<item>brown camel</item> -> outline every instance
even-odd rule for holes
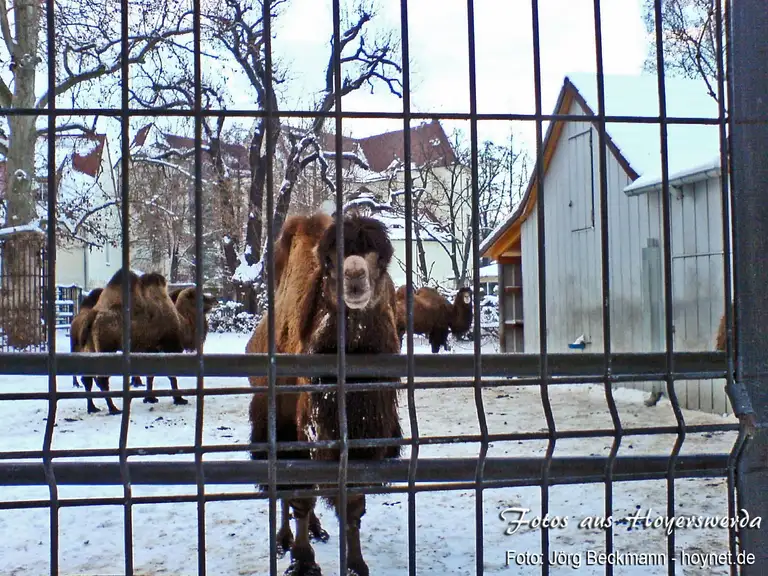
[[[89,292],[87,296],[82,300],[78,313],[72,320],[70,327],[70,351],[73,353],[81,352],[82,348],[81,333],[83,324],[90,310],[96,305],[104,288],[95,288]],[[73,387],[80,387],[77,377],[73,374]]]
[[[167,294],[173,303],[179,319],[181,341],[184,351],[196,352],[196,325],[197,312],[196,301],[196,287],[179,288]],[[208,332],[208,324],[207,315],[212,309],[215,303],[215,298],[203,294],[203,310],[204,316],[202,341],[205,342]],[[154,380],[154,376],[147,376],[147,395],[144,399],[144,403],[157,403],[157,399],[152,393]],[[175,377],[169,377],[173,389],[177,381]],[[188,402],[182,398],[176,404],[185,404]]]
[[[140,277],[132,272],[128,272],[131,294],[131,352],[182,352],[181,323],[176,309],[167,292],[167,282],[161,274],[155,273],[145,274]],[[122,300],[122,279],[124,271],[120,269],[108,283],[94,308],[89,312],[82,329],[81,335],[84,352],[114,352],[122,350],[123,319]],[[102,376],[95,378],[100,390],[109,391],[109,377]],[[83,384],[89,392],[92,386],[93,376],[83,377]],[[186,400],[177,393],[174,397],[174,404],[187,404]],[[108,397],[107,402],[111,413],[115,414],[120,412]],[[88,402],[89,413],[98,411],[89,397]],[[176,379],[171,377],[171,388],[178,390]],[[147,397],[152,397],[149,389]]]
[[[310,287],[306,280],[315,274],[318,267],[313,252],[325,230],[333,223],[331,217],[321,212],[311,217],[294,216],[287,219],[275,246],[275,335],[277,353],[302,354],[304,347],[299,336],[299,318],[290,301],[301,300],[308,297]],[[283,394],[277,396],[277,441],[297,441],[297,394]],[[251,442],[267,442],[268,396],[264,393],[256,393],[250,404]],[[290,527],[290,512],[288,502],[283,499],[281,527],[277,535],[278,556],[282,557],[293,546],[293,534]],[[246,346],[246,353],[268,353],[268,336],[267,315],[264,315]],[[325,542],[329,537],[312,509],[309,522],[311,538]],[[278,458],[293,459],[309,459],[311,454],[307,451],[278,451]],[[267,377],[249,377],[250,384],[255,387],[266,387],[268,383]],[[277,378],[276,385],[298,385],[299,378]],[[267,459],[267,452],[252,452],[252,459]],[[286,269],[290,255],[292,265]],[[284,486],[289,490],[296,486]],[[286,287],[292,290],[288,294]]]
[[[438,353],[441,347],[448,349],[447,340],[449,332],[453,333],[455,337],[459,337],[468,331],[472,322],[472,308],[471,289],[466,287],[459,289],[452,304],[435,289],[428,287],[422,287],[415,291],[413,308],[414,320],[414,334],[421,334],[427,337],[431,345],[432,353]],[[406,313],[406,286],[400,286],[397,291],[397,310],[398,334],[401,341],[407,330]]]
[[[284,245],[290,246],[279,281],[275,318],[278,339],[288,339],[287,347],[299,353],[334,354],[337,350],[337,274],[343,274],[347,354],[399,353],[400,349],[396,326],[395,289],[387,270],[393,251],[385,228],[379,221],[369,218],[353,216],[344,218],[344,260],[340,264],[336,258],[336,223],[326,226],[321,238],[312,234],[311,218],[303,220],[304,225],[291,224],[294,232]],[[397,408],[397,394],[393,389],[347,393],[348,438],[402,438]],[[298,424],[293,431],[285,430],[285,435],[297,439],[335,440],[339,438],[336,393],[300,393],[296,409]],[[286,573],[296,576],[320,574],[309,538],[311,515],[316,498],[296,498],[289,501],[297,521],[296,539],[291,545],[291,566]],[[347,541],[349,571],[362,576],[370,574],[360,547],[360,520],[365,511],[365,496],[355,494],[348,497],[345,537]],[[262,393],[255,395],[251,406],[252,442],[266,442],[266,404]],[[350,459],[377,460],[399,456],[400,447],[374,447],[349,450]],[[338,460],[338,450],[318,449],[313,452],[312,459]],[[312,379],[320,383],[334,383],[336,378]],[[278,422],[278,440],[288,440],[279,434],[285,428]],[[382,381],[378,379],[354,379],[354,382]],[[336,498],[329,501],[338,509]],[[262,452],[251,457],[265,458]],[[303,227],[310,233],[300,233]]]

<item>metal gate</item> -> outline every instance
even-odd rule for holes
[[[407,573],[436,573],[417,563],[417,495],[436,490],[474,490],[475,573],[489,572],[484,536],[483,494],[492,489],[527,486],[540,487],[540,516],[551,514],[550,491],[558,485],[593,484],[604,496],[604,509],[590,509],[590,514],[612,516],[617,483],[655,479],[666,483],[666,518],[677,515],[676,487],[686,479],[726,477],[729,551],[734,559],[747,553],[754,560],[727,564],[732,574],[760,574],[768,571],[765,531],[744,526],[744,510],[752,520],[768,514],[765,424],[768,420],[768,376],[765,368],[768,334],[762,325],[768,313],[765,287],[768,283],[768,205],[764,197],[768,179],[768,62],[765,54],[768,20],[763,0],[742,0],[729,7],[730,22],[722,22],[722,5],[716,0],[713,15],[729,44],[728,62],[718,58],[719,127],[723,181],[724,230],[733,204],[733,271],[726,258],[727,353],[678,353],[672,347],[671,286],[664,285],[665,350],[661,353],[611,353],[607,226],[601,226],[604,354],[549,354],[543,337],[538,354],[481,354],[480,322],[474,322],[473,356],[414,355],[412,284],[407,289],[408,331],[402,355],[315,355],[276,354],[273,320],[268,354],[204,354],[198,338],[197,354],[69,354],[56,349],[55,330],[48,330],[48,353],[0,353],[0,374],[48,376],[46,392],[0,392],[0,402],[45,401],[48,407],[42,449],[0,451],[0,486],[45,486],[47,498],[0,499],[0,510],[49,509],[50,575],[60,574],[60,515],[69,508],[104,506],[122,507],[124,526],[124,571],[135,573],[134,517],[136,506],[186,502],[196,504],[197,574],[206,574],[206,508],[217,502],[269,499],[269,573],[277,574],[277,499],[302,494],[339,496],[342,519],[349,494],[400,493],[407,496]],[[403,112],[394,114],[347,113],[341,106],[342,62],[338,47],[342,34],[339,3],[334,1],[333,18],[335,107],[326,115],[335,122],[335,163],[341,166],[343,118],[384,117],[402,119],[405,137],[406,221],[412,222],[410,125],[413,119],[450,118],[467,120],[471,125],[473,202],[472,207],[474,294],[479,294],[478,122],[482,120],[524,120],[536,123],[538,181],[543,182],[542,123],[584,119],[580,116],[548,115],[542,111],[539,2],[532,0],[536,109],[534,114],[478,114],[473,0],[467,2],[470,105],[469,114],[422,114],[411,111],[407,0],[401,0]],[[339,462],[277,459],[277,451],[317,448],[318,443],[277,443],[275,412],[278,395],[294,389],[276,384],[279,377],[321,377],[335,375],[339,384],[312,384],[305,391],[338,391],[340,440],[323,443],[342,452]],[[131,374],[196,376],[194,419],[194,442],[185,446],[129,447],[132,406],[145,392],[130,388]],[[89,397],[85,391],[57,388],[57,375],[79,375],[87,365],[88,372],[123,376],[120,389],[90,395],[123,399],[118,448],[53,449],[59,402]],[[269,376],[269,443],[208,445],[203,441],[205,402],[216,395],[252,393],[245,376]],[[346,392],[385,388],[405,391],[410,439],[350,440],[347,428]],[[201,2],[194,0],[195,80],[191,110],[156,113],[191,117],[195,124],[195,261],[202,262],[203,210],[202,195],[203,116],[275,117],[278,113],[267,98],[258,112],[204,108],[201,86]],[[124,267],[129,264],[129,118],[148,113],[130,106],[128,40],[129,1],[122,0],[122,106],[118,109],[67,110],[52,100],[43,114],[52,133],[58,117],[77,112],[118,117],[122,123],[121,205]],[[667,127],[701,120],[666,116],[664,75],[658,77],[659,117],[611,117],[604,113],[601,1],[594,0],[599,109],[593,120],[599,131],[599,166],[606,166],[606,122],[658,123],[662,152],[664,238],[670,238]],[[479,433],[471,436],[422,436],[415,404],[416,391],[427,389],[450,397],[451,390],[463,388],[473,393]],[[495,386],[537,389],[547,426],[545,431],[490,433],[483,391]],[[673,386],[677,380],[725,378],[739,426],[686,424]],[[663,381],[674,411],[675,425],[634,427],[624,424],[613,395],[616,384],[637,381]],[[586,420],[578,430],[558,429],[550,394],[558,385],[601,383],[612,426],[596,430]],[[729,453],[692,454],[684,452],[687,437],[737,429],[739,437]],[[633,436],[674,435],[674,449],[665,456],[634,456],[622,451]],[[608,455],[555,456],[557,442],[604,436],[610,443]],[[410,446],[410,458],[384,462],[360,462],[348,457],[352,449],[369,446]],[[493,442],[546,441],[545,457],[488,457]],[[420,447],[474,442],[481,447],[476,458],[419,458]],[[270,168],[267,173],[267,278],[274,272],[274,179]],[[48,319],[55,318],[56,227],[48,226]],[[70,485],[117,486],[123,491],[120,496],[66,497],[63,489]],[[193,485],[195,493],[139,497],[133,492],[139,485]],[[539,301],[546,301],[544,211],[538,210]],[[541,574],[552,568],[552,527],[540,526]],[[55,84],[54,0],[46,1],[51,85]],[[267,461],[218,460],[210,455],[268,449]],[[271,83],[271,10],[263,10],[264,61]],[[241,377],[242,387],[205,388],[205,377]],[[672,525],[666,535],[667,556],[676,558],[678,526]],[[601,222],[606,223],[606,173],[599,171]],[[615,526],[603,530],[604,553],[615,552]],[[344,538],[338,539],[340,573],[346,573],[348,553]],[[665,277],[672,271],[669,243],[662,239],[662,258]],[[269,318],[274,318],[275,288],[270,279],[267,290]],[[316,111],[279,111],[280,117],[313,118]],[[203,298],[197,292],[197,334],[203,329]],[[130,318],[130,290],[123,284],[123,315]],[[278,489],[278,484],[305,485],[310,482],[324,489]],[[195,460],[182,462],[156,458],[176,454],[191,454]],[[403,383],[361,383],[361,379],[404,378]],[[48,195],[49,221],[55,221],[56,194]],[[211,484],[243,486],[239,491],[210,491]],[[538,322],[545,334],[547,310],[540,304]],[[409,280],[415,263],[410,249],[406,259]],[[123,322],[123,342],[130,342],[130,322]],[[678,573],[673,560],[657,572]],[[56,157],[54,138],[48,140],[48,157]],[[196,267],[196,285],[203,286],[202,266]],[[56,179],[56,164],[49,162],[48,179]],[[344,212],[341,194],[336,196],[336,214]],[[657,0],[654,17],[659,24],[663,8]],[[658,48],[658,69],[664,70],[664,52]],[[413,229],[408,225],[405,242],[412,247]],[[277,137],[267,121],[267,143]],[[2,114],[24,114],[30,111],[8,108]],[[604,562],[605,574],[613,574],[614,562]],[[731,295],[729,276],[735,276],[735,300]],[[479,298],[474,299],[474,317],[480,318]],[[336,190],[341,190],[341,170],[336,170]],[[662,45],[661,25],[657,25],[656,42]],[[171,391],[160,389],[156,396],[170,398]],[[726,255],[730,249],[730,237],[724,233]],[[374,573],[384,573],[385,566],[372,566]],[[253,484],[269,486],[264,492],[253,488]],[[382,487],[365,486],[377,482],[391,483]]]

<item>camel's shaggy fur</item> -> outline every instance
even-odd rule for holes
[[[347,354],[399,353],[400,347],[396,326],[394,286],[387,270],[393,251],[384,226],[376,220],[357,216],[344,218],[344,261],[338,264],[336,257],[336,225],[326,216],[317,215],[312,217],[297,217],[287,222],[276,249],[276,282],[275,323],[277,352],[334,354],[337,350],[337,274],[343,274]],[[322,440],[338,439],[338,419],[336,394],[332,393],[300,393],[298,399],[282,396],[278,400],[278,441],[315,439]],[[348,438],[402,438],[397,410],[397,393],[392,390],[347,393]],[[287,519],[287,507],[283,508],[283,524],[277,537],[282,549],[291,548],[292,565],[288,572],[297,576],[319,573],[309,538],[315,498],[299,498],[289,500],[298,524],[295,543]],[[359,535],[360,519],[366,509],[363,495],[349,495],[346,522],[350,569],[363,576],[369,574],[360,549]],[[262,392],[254,395],[251,407],[252,442],[266,442],[266,395]],[[351,450],[348,456],[353,459],[382,459],[399,455],[400,447],[377,447]],[[248,352],[266,352],[266,320],[262,320],[247,347]],[[311,456],[316,459],[337,459],[338,450],[318,449]],[[292,452],[279,453],[278,457],[309,457]],[[307,379],[284,380],[279,384],[302,383]],[[265,380],[252,378],[253,385],[265,387]],[[252,458],[266,458],[266,452],[254,451]],[[323,378],[321,383],[333,383],[335,378]]]
[[[275,346],[278,353],[300,354],[306,348],[299,335],[301,323],[294,306],[303,306],[302,302],[309,297],[310,285],[307,279],[315,276],[319,266],[314,255],[314,251],[322,235],[332,223],[330,216],[320,213],[311,217],[297,216],[288,218],[275,245],[274,259],[275,263]],[[282,394],[277,397],[277,441],[298,441],[297,420],[297,406],[298,394]],[[251,442],[267,442],[268,399],[266,393],[255,393],[250,406]],[[268,353],[268,318],[265,314],[246,345],[246,353]],[[278,548],[281,555],[291,548],[293,535],[290,530],[288,502],[282,501],[282,526],[278,538]],[[310,528],[313,538],[325,541],[329,538],[312,509],[310,513]],[[278,458],[295,459],[309,459],[311,454],[307,451],[278,451]],[[249,380],[252,386],[266,388],[268,381],[266,377],[251,376]],[[278,378],[276,384],[281,385],[298,385],[299,378]],[[252,459],[266,459],[267,452],[253,451]],[[287,268],[289,254],[291,258],[291,267]]]
[[[428,287],[422,287],[415,291],[413,304],[414,324],[414,334],[421,334],[427,337],[431,345],[433,353],[438,353],[441,346],[448,350],[447,340],[449,332],[453,333],[455,337],[459,337],[468,331],[472,322],[472,307],[471,290],[465,287],[460,289],[457,293],[452,304],[435,289]],[[401,286],[397,291],[397,316],[398,334],[401,341],[407,330],[406,311],[406,286]]]
[[[181,340],[181,323],[175,306],[168,295],[166,279],[159,273],[151,273],[139,276],[132,272],[128,272],[131,294],[131,352],[183,352],[183,346]],[[122,350],[123,321],[122,298],[122,285],[123,270],[119,270],[113,277],[104,289],[97,303],[88,314],[81,333],[84,352],[114,352]],[[101,376],[95,379],[101,390],[109,390],[109,378]],[[93,377],[84,377],[83,382],[87,390],[91,389]],[[106,399],[111,413],[120,413],[110,399]],[[188,402],[177,394],[173,401],[178,404],[184,404]],[[88,412],[98,411],[89,397],[88,404]],[[174,390],[178,389],[175,378],[171,378],[171,383]],[[151,401],[151,390],[144,401]]]

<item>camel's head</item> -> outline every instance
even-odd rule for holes
[[[467,287],[464,287],[458,290],[457,301],[463,302],[463,304],[467,305],[471,305],[472,299],[472,294],[471,289]]]
[[[95,288],[83,299],[80,305],[80,309],[89,309],[94,307],[98,301],[103,291],[103,288]]]
[[[325,281],[324,292],[328,303],[333,306],[337,302],[336,290],[338,274],[343,274],[343,300],[348,308],[358,310],[374,305],[378,302],[381,296],[381,287],[383,279],[388,278],[387,269],[394,251],[383,223],[372,218],[357,216],[347,216],[343,220],[344,249],[343,263],[339,263],[337,258],[336,223],[327,228],[317,248],[317,257],[322,266]]]
[[[182,311],[187,311],[191,315],[196,314],[197,307],[196,294],[196,287],[188,287],[172,292],[170,295],[176,306],[177,310]],[[203,294],[203,311],[206,316],[210,312],[216,303],[216,299],[212,296],[207,294]]]

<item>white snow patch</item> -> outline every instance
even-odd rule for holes
[[[244,257],[240,259],[240,263],[234,273],[233,280],[237,282],[248,283],[256,282],[261,276],[263,268],[263,263],[259,262],[249,265]]]
[[[41,229],[39,221],[35,221],[30,224],[0,228],[0,237],[5,236],[9,236],[20,233],[27,232],[34,232],[44,234],[44,231]]]
[[[424,574],[467,576],[475,574],[475,531],[476,497],[473,489],[419,493],[416,497],[417,562]],[[269,574],[269,509],[267,500],[211,501],[205,505],[206,559],[210,574]],[[191,503],[133,505],[134,571],[143,574],[191,574],[197,569],[196,527],[198,505]],[[60,573],[123,574],[123,508],[119,506],[63,507],[59,513]],[[514,505],[532,509],[529,517],[540,511],[540,487],[485,489],[481,503],[486,573],[539,575],[540,565],[505,567],[506,549],[539,553],[541,531],[524,527],[509,537],[499,513]],[[604,565],[586,566],[583,562],[586,550],[606,551],[604,531],[577,528],[581,518],[604,515],[605,493],[603,484],[574,484],[549,488],[549,515],[568,516],[568,527],[550,530],[551,549],[582,556],[581,568],[562,567],[563,574],[604,575]],[[362,526],[363,551],[372,573],[389,576],[408,573],[408,497],[404,494],[368,495]],[[33,576],[49,572],[49,509],[0,510],[0,575]],[[196,397],[188,393],[189,406],[174,406],[166,396],[153,406],[132,402],[128,441],[130,448],[156,448],[194,444]],[[473,389],[416,390],[414,403],[421,437],[478,435],[478,420]],[[483,388],[482,399],[490,434],[547,430],[538,386],[511,386]],[[101,413],[88,416],[84,399],[58,401],[53,449],[118,448],[121,418]],[[602,385],[551,385],[548,392],[559,431],[613,428]],[[0,450],[38,450],[42,447],[48,406],[46,401],[0,401]],[[248,407],[251,395],[206,396],[203,415],[204,446],[249,443]],[[674,484],[677,515],[727,515],[727,488],[725,478],[677,479]],[[659,480],[613,483],[614,519],[650,510],[652,519],[665,514],[667,482]],[[624,428],[677,425],[668,400],[650,408],[643,406],[644,392],[619,388],[613,393]],[[663,529],[632,529],[620,522],[614,526],[615,549],[624,552],[666,552],[666,536]],[[690,551],[727,552],[727,529],[677,529],[676,546]],[[316,510],[331,538],[327,544],[314,544],[317,561],[327,574],[338,574],[338,525],[334,513],[320,502]],[[639,435],[623,438],[618,456],[670,455],[675,435]],[[558,439],[555,456],[607,456],[610,450],[612,437]],[[681,454],[730,452],[736,433],[687,434]],[[487,457],[544,457],[548,441],[492,442]],[[419,458],[477,458],[479,443],[421,445]],[[48,391],[48,377],[0,376],[0,393]],[[122,497],[122,486],[60,486],[60,499]],[[206,353],[243,351],[249,335],[211,334],[205,344]],[[49,498],[47,486],[0,487],[0,501],[8,502]],[[195,495],[195,486],[132,486],[133,496]],[[735,423],[735,418],[682,410],[687,425]],[[245,378],[206,377],[205,388],[246,387]],[[667,566],[622,566],[622,575],[666,574]],[[193,461],[193,454],[131,457],[131,461]],[[240,493],[253,488],[244,485],[206,486],[207,494]],[[249,460],[247,451],[207,454],[206,460]],[[400,417],[405,438],[411,437],[406,395],[401,393]],[[72,390],[71,377],[59,376],[56,383],[59,391]],[[707,575],[727,575],[728,566],[706,568]],[[68,339],[62,331],[57,340],[57,350],[68,350]],[[180,388],[195,388],[195,378],[179,377]],[[278,573],[283,573],[290,563],[288,556],[278,561]],[[168,389],[167,378],[157,377],[155,388]],[[117,462],[117,458],[102,457],[90,460]],[[113,388],[120,388],[120,378],[112,378]],[[402,458],[410,458],[410,447],[405,447]]]

